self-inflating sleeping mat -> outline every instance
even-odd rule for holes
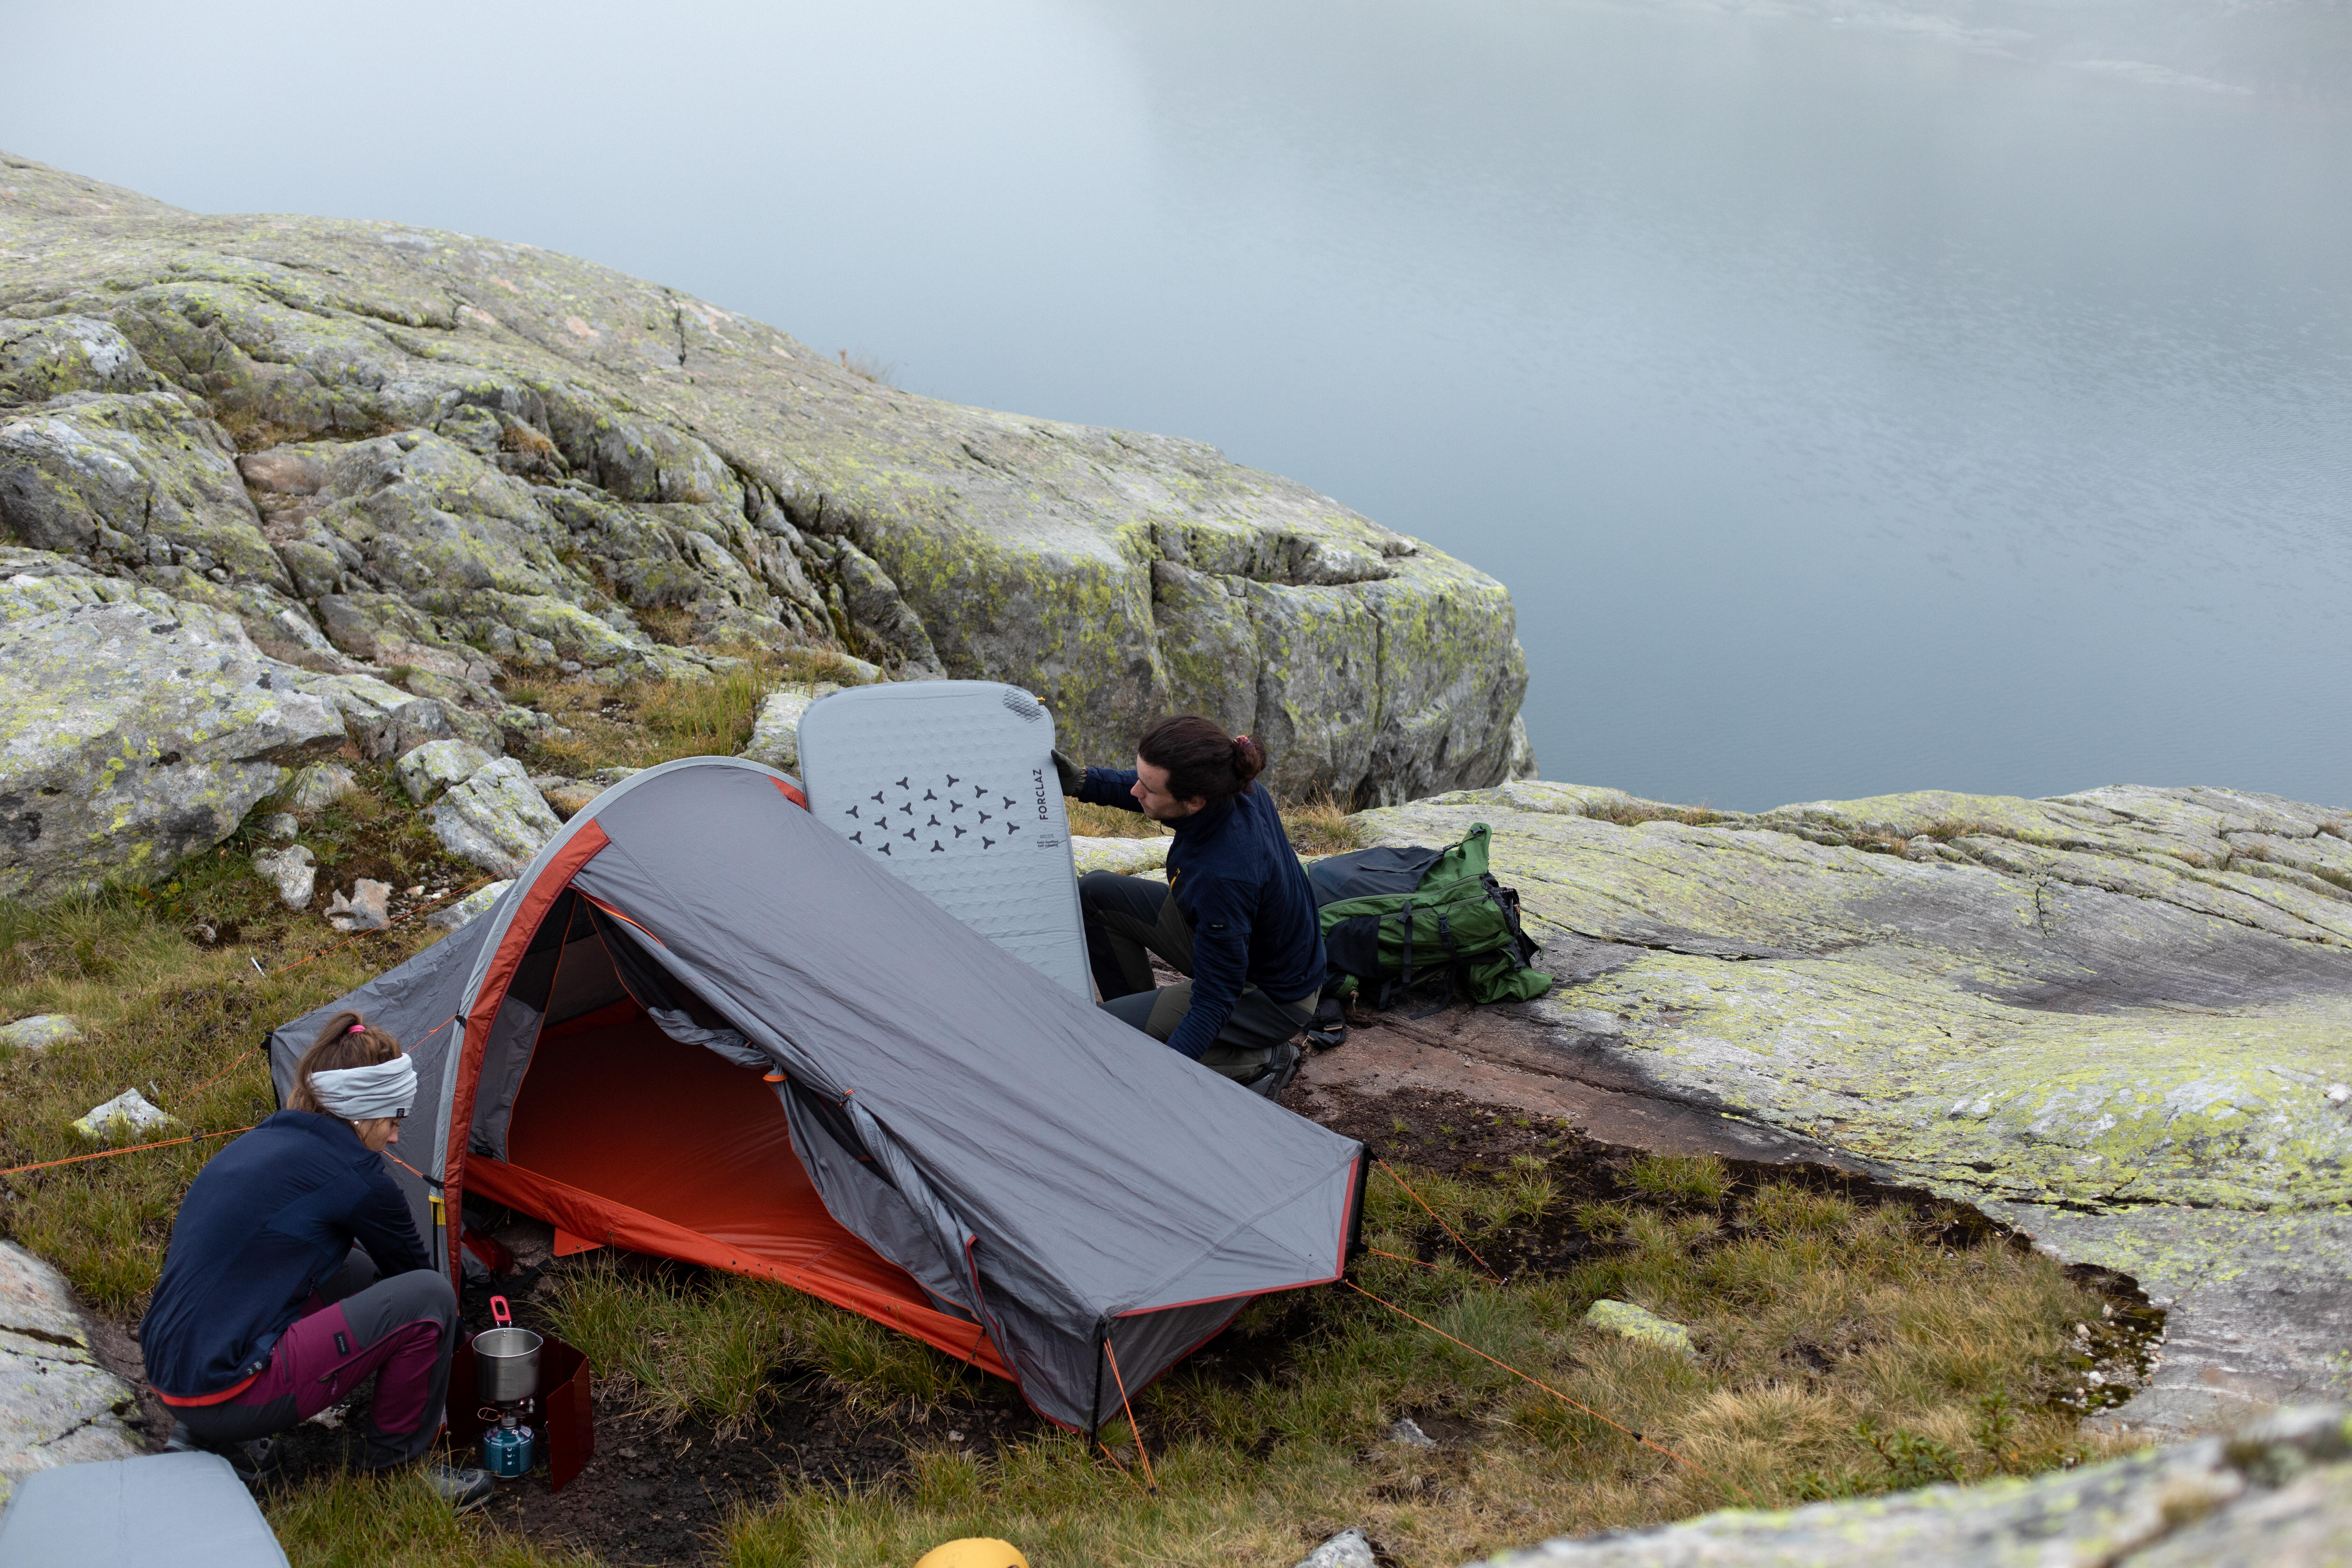
[[[811,705],[799,723],[798,746],[812,809],[820,821],[985,937],[1084,997],[1092,996],[1066,810],[1052,760],[1055,730],[1048,710],[1021,688],[984,681],[923,681],[842,689]]]
[[[563,826],[488,913],[373,982],[271,1035],[280,1103],[297,1061],[333,1012],[350,1006],[402,1039],[419,1066],[420,1090],[391,1165],[432,1251],[457,1277],[465,1201],[495,1200],[583,1239],[784,1281],[1009,1378],[1047,1418],[1088,1429],[1259,1296],[1337,1278],[1360,1220],[1362,1149],[1166,1049],[963,923],[877,854],[817,818],[795,780],[740,759],[694,758],[646,771],[608,790]],[[1024,850],[1069,881],[1067,851]],[[1023,796],[1002,787],[990,797],[992,826]],[[1037,733],[1043,760],[1051,726],[1006,710]],[[1059,837],[1058,795],[1045,820]]]

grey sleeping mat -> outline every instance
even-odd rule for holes
[[[809,706],[798,727],[803,784],[815,816],[988,939],[1087,999],[1092,997],[1066,809],[1053,764],[1055,724],[1041,702],[1017,687],[984,681],[925,681],[866,686],[829,694]]]
[[[34,1472],[19,1479],[0,1520],[0,1568],[65,1568],[83,1564],[135,1564],[142,1568],[286,1568],[288,1561],[257,1506],[226,1458],[209,1453],[180,1452],[100,1462],[65,1465]]]

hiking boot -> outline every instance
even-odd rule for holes
[[[280,1439],[274,1436],[229,1445],[213,1450],[227,1459],[237,1477],[250,1489],[257,1491],[275,1486],[282,1476],[283,1450]]]
[[[462,1468],[437,1462],[429,1462],[422,1467],[422,1476],[427,1486],[457,1512],[463,1512],[482,1505],[496,1493],[496,1480],[487,1470],[469,1468]]]
[[[1301,1052],[1296,1044],[1286,1042],[1275,1049],[1265,1070],[1245,1086],[1254,1092],[1277,1101],[1295,1076],[1301,1058]]]
[[[203,1451],[184,1422],[174,1419],[163,1450],[167,1453]]]

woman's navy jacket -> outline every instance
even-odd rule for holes
[[[278,1111],[210,1161],[191,1185],[175,1222],[162,1277],[140,1331],[148,1380],[161,1393],[186,1399],[221,1392],[264,1368],[280,1334],[300,1313],[319,1285],[341,1268],[354,1243],[364,1248],[383,1278],[431,1267],[406,1203],[376,1153],[366,1149],[349,1122],[325,1114],[291,1110]]]

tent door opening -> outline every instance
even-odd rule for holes
[[[483,1077],[467,1188],[590,1241],[776,1280],[919,1337],[985,1370],[1006,1375],[993,1346],[961,1310],[938,1302],[909,1275],[840,1225],[823,1205],[796,1151],[780,1095],[787,1087],[703,1044],[675,1038],[663,1024],[690,1036],[740,1037],[697,997],[633,994],[628,980],[650,963],[621,924],[569,889],[551,908],[498,1017]]]

